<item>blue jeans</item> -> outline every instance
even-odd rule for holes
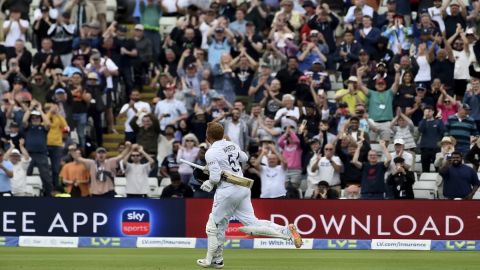
[[[60,184],[59,179],[60,165],[63,154],[63,148],[59,146],[48,146],[48,153],[50,160],[51,164],[52,176],[53,187],[57,189],[61,187],[61,182]]]
[[[73,113],[72,116],[73,123],[79,138],[79,144],[81,148],[85,148],[85,143],[87,119],[87,113]]]

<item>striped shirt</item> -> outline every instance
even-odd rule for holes
[[[468,116],[461,121],[456,114],[449,117],[445,126],[445,136],[452,136],[456,139],[457,143],[455,147],[456,149],[464,154],[470,149],[470,137],[478,134],[475,122],[472,118]]]

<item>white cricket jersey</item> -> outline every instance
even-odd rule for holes
[[[244,162],[248,161],[248,157],[246,153],[242,151],[238,145],[232,142],[224,140],[220,140],[213,143],[209,149],[206,153],[205,157],[208,167],[210,177],[209,178],[212,182],[217,183],[221,182],[219,188],[230,186],[234,184],[223,181],[220,182],[221,178],[222,171],[227,171],[239,176],[243,177],[243,173],[242,168],[240,162]]]

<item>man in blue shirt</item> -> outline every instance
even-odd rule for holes
[[[380,145],[382,146],[383,152],[385,156],[385,162],[379,162],[379,156],[375,150],[370,150],[368,153],[368,162],[360,162],[359,159],[360,151],[363,145],[363,140],[357,143],[357,148],[353,157],[352,163],[356,167],[362,170],[361,187],[361,199],[383,199],[385,194],[385,174],[390,165],[391,160],[391,156],[386,146],[385,141],[380,141]]]
[[[11,196],[11,187],[10,180],[13,176],[13,165],[9,162],[11,161],[5,160],[3,159],[4,155],[4,153],[3,149],[0,149],[0,196],[4,196],[4,194],[10,194]]]
[[[39,171],[43,186],[43,191],[46,196],[51,196],[53,186],[50,169],[48,162],[47,135],[50,125],[50,120],[43,112],[41,104],[37,101],[33,100],[30,107],[23,106],[25,113],[22,122],[26,139],[25,146],[32,159],[29,167],[27,171],[27,175],[31,175],[34,167],[37,167]]]
[[[462,164],[462,155],[460,151],[456,151],[451,154],[449,161],[448,158],[445,165],[441,168],[439,172],[443,179],[444,186],[443,190],[443,194],[445,198],[453,199],[455,198],[472,199],[474,195],[478,189],[480,185],[480,181],[477,174],[474,169],[466,165]]]

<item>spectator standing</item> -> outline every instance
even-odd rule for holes
[[[60,175],[65,186],[65,191],[73,197],[87,197],[90,195],[89,188],[89,181],[90,175],[88,170],[84,163],[80,162],[79,158],[81,155],[81,151],[77,148],[71,155],[73,160],[63,166]]]
[[[72,60],[72,48],[73,36],[75,33],[75,25],[70,23],[70,15],[67,13],[63,13],[58,17],[56,22],[50,25],[47,34],[52,39],[53,43],[53,48],[56,53],[60,56],[62,63],[64,67],[68,66]]]
[[[158,138],[161,132],[158,121],[153,114],[145,114],[141,112],[138,112],[137,115],[132,118],[130,122],[130,125],[135,133],[136,137],[137,144],[143,147],[149,155],[155,158],[157,154],[157,150]],[[141,125],[137,123],[141,116]]]
[[[276,78],[280,81],[281,85],[281,92],[284,94],[288,94],[292,93],[294,89],[295,89],[299,79],[303,74],[298,68],[298,59],[295,57],[288,57],[287,64],[287,66],[279,71],[276,75]]]
[[[386,181],[388,189],[387,195],[391,198],[396,199],[414,199],[413,186],[415,179],[414,172],[410,171],[405,164],[405,160],[401,157],[394,157],[393,161],[395,168],[396,173],[390,175]]]
[[[154,46],[151,40],[146,37],[144,27],[142,24],[136,24],[134,30],[134,38],[135,46],[139,55],[134,64],[134,77],[135,87],[142,88],[144,84],[149,81],[148,72],[150,65],[156,62],[154,58]]]
[[[241,115],[240,110],[234,108],[231,112],[226,114],[224,113],[212,121],[221,121],[224,127],[224,131],[225,135],[229,137],[230,141],[231,141],[239,145],[240,149],[245,150],[248,148],[249,140],[249,131],[247,123],[244,119],[241,119]]]
[[[30,155],[32,160],[28,169],[28,174],[31,175],[33,167],[37,167],[39,171],[43,186],[43,191],[46,196],[50,196],[52,192],[52,178],[50,172],[50,168],[48,164],[48,153],[47,140],[50,123],[49,118],[44,113],[41,104],[34,100],[31,103],[30,108],[23,104],[23,108],[25,112],[23,116],[22,123],[24,129],[26,141],[25,146]]]
[[[116,170],[120,161],[128,154],[131,149],[131,143],[127,141],[124,149],[118,156],[107,159],[107,150],[102,147],[97,148],[95,152],[95,160],[83,158],[80,156],[75,156],[74,158],[76,162],[83,163],[89,171],[90,183],[90,192],[92,197],[115,197],[114,182]]]
[[[153,47],[154,58],[156,59],[160,56],[160,51],[161,37],[159,32],[160,30],[160,26],[159,21],[162,15],[162,11],[163,7],[161,1],[147,0],[149,1],[140,1],[140,12],[141,16],[140,19],[140,23],[144,26],[145,32],[145,37],[149,39],[154,46]]]
[[[317,174],[316,179],[319,181],[311,184],[317,185],[323,181],[327,182],[329,188],[339,193],[341,189],[341,185],[340,174],[343,169],[343,164],[339,157],[335,155],[335,149],[333,144],[326,144],[324,149],[325,153],[324,157],[319,151],[316,155],[316,162],[313,162],[311,169],[311,174]]]
[[[14,175],[13,174],[14,167],[10,161],[4,156],[5,152],[3,149],[0,149],[0,196],[6,196],[6,194],[12,195],[11,179]]]
[[[321,6],[321,9],[319,13],[315,15],[308,18],[308,24],[309,28],[313,30],[317,30],[323,37],[329,49],[327,54],[333,53],[336,47],[335,36],[335,30],[339,24],[339,19],[334,15],[327,3],[323,3]],[[310,34],[311,37],[311,31]]]
[[[347,23],[352,23],[355,19],[354,15],[354,11],[357,9],[361,10],[363,15],[366,15],[372,17],[374,16],[374,9],[365,3],[365,0],[355,0],[353,5],[349,8],[344,18],[344,22]]]
[[[174,98],[175,91],[176,87],[175,84],[170,84],[164,91],[165,99],[158,102],[155,108],[154,112],[156,116],[160,122],[160,129],[163,131],[168,124],[176,126],[180,120],[185,120],[188,116],[187,111],[184,104],[180,101]]]
[[[408,151],[406,151],[405,146],[405,140],[401,139],[395,139],[393,143],[394,145],[394,152],[390,153],[391,158],[393,159],[397,157],[401,157],[404,159],[404,163],[403,167],[407,169],[414,167],[415,163],[414,153],[412,153]],[[389,174],[396,174],[396,169],[395,164],[392,159],[388,171]]]
[[[469,47],[468,40],[461,26],[457,26],[456,31],[447,41],[453,50],[453,55],[455,59],[454,78],[454,92],[457,97],[461,99],[464,96],[468,82],[470,78],[469,71],[470,61],[471,63],[470,56],[471,52]]]
[[[180,163],[177,162],[177,155],[179,150],[181,146],[181,142],[177,141],[173,141],[172,144],[172,153],[168,154],[163,160],[161,164],[160,173],[160,177],[170,177],[171,174],[176,173],[178,174],[178,170]]]
[[[50,160],[52,176],[52,182],[55,188],[59,189],[60,185],[59,178],[58,178],[60,170],[60,164],[63,153],[63,142],[62,138],[63,134],[63,130],[68,127],[67,123],[64,117],[58,113],[58,106],[55,104],[48,104],[48,107],[44,108],[48,110],[47,117],[49,119],[50,125],[47,136],[47,143],[48,153]]]
[[[351,30],[346,30],[343,35],[343,40],[339,46],[335,46],[336,50],[333,57],[334,61],[339,64],[339,70],[342,74],[342,78],[344,81],[348,79],[350,75],[351,68],[358,60],[360,50],[361,46],[354,38],[354,34]]]
[[[302,149],[300,140],[294,129],[287,127],[285,133],[281,135],[278,141],[278,145],[282,152],[283,159],[287,162],[287,168],[286,181],[291,184],[295,187],[299,187],[301,183],[302,166],[301,161],[302,153]]]
[[[255,163],[255,168],[260,172],[261,186],[261,193],[260,198],[282,198],[286,196],[285,182],[286,178],[286,172],[288,167],[287,163],[282,156],[278,153],[273,144],[271,144],[267,147],[262,149],[260,155],[257,159]],[[262,160],[265,156],[267,160],[267,164],[262,164]]]
[[[421,135],[421,138],[419,146],[421,155],[422,172],[430,172],[430,165],[434,162],[436,157],[436,153],[439,152],[438,141],[441,141],[444,131],[444,126],[439,114],[434,119],[434,112],[433,107],[427,106],[424,110],[424,118],[420,121],[419,126],[419,131]]]
[[[374,54],[376,50],[376,44],[381,35],[381,33],[379,29],[375,27],[372,26],[372,17],[367,15],[364,15],[362,22],[362,28],[356,31],[355,36],[355,38],[364,49],[370,54]]]
[[[6,153],[5,152],[4,158],[9,160],[13,166],[12,169],[13,175],[11,179],[11,191],[14,196],[30,196],[29,191],[27,188],[27,172],[31,159],[28,152],[25,148],[25,140],[20,138],[19,147],[20,151],[14,147],[14,145],[11,141],[10,147]]]
[[[91,94],[87,92],[84,88],[82,84],[83,78],[81,73],[75,73],[71,78],[71,83],[69,88],[71,95],[71,100],[72,112],[72,119],[79,139],[79,144],[81,148],[85,148],[85,139],[86,133],[87,119],[88,107],[92,98]]]
[[[88,0],[69,0],[63,8],[64,12],[69,12],[71,15],[71,21],[76,27],[77,31],[85,24],[87,24],[97,19],[97,13],[94,5]]]
[[[478,131],[474,120],[469,116],[470,108],[469,104],[463,104],[459,109],[456,114],[449,117],[445,126],[445,136],[450,136],[454,137],[457,143],[456,146],[456,150],[463,154],[468,152],[470,148],[470,141],[472,137],[478,135]]]
[[[445,198],[452,199],[458,198],[467,199],[472,199],[475,193],[478,189],[480,185],[480,182],[476,172],[470,167],[462,163],[462,156],[461,152],[456,151],[451,154],[451,158],[446,163],[439,171],[441,176],[442,176],[444,185],[443,190],[443,194]]]
[[[474,120],[477,127],[477,130],[480,126],[480,79],[478,78],[472,78],[470,82],[471,87],[467,90],[463,99],[463,104],[468,104],[471,109],[469,115]]]
[[[367,100],[365,93],[361,91],[358,87],[358,78],[354,76],[350,76],[346,82],[347,84],[347,89],[341,89],[336,92],[335,99],[339,102],[344,102],[348,105],[348,109],[352,115],[355,113],[355,108],[357,104],[365,104]]]
[[[19,39],[26,42],[26,33],[29,27],[29,23],[27,20],[21,19],[21,12],[16,6],[10,9],[9,19],[3,22],[3,32],[5,36],[5,40],[4,47],[14,47],[16,41]]]
[[[180,159],[186,160],[190,162],[194,162],[198,155],[199,150],[200,150],[198,146],[199,144],[198,140],[195,135],[190,133],[183,137],[182,141],[182,145],[178,151],[176,158],[178,163],[180,164],[178,169],[181,179],[183,183],[188,184],[190,180],[193,175],[193,170],[188,164],[180,163]]]
[[[385,162],[378,162],[378,155],[376,151],[372,150],[368,151],[368,161],[363,163],[359,161],[359,157],[360,151],[363,145],[363,141],[360,141],[354,155],[352,162],[356,167],[362,170],[361,191],[361,199],[383,199],[386,190],[385,187],[385,174],[389,166],[390,166],[391,158],[384,141],[379,141],[385,156]]]
[[[151,114],[151,108],[149,104],[141,100],[141,94],[139,90],[133,89],[130,95],[130,99],[128,103],[123,105],[119,113],[119,117],[126,116],[127,118],[124,125],[125,127],[125,140],[132,143],[136,143],[136,134],[132,128],[129,123],[130,123],[134,116],[138,113]]]
[[[127,155],[123,159],[123,163],[125,167],[125,175],[127,184],[126,189],[127,197],[142,198],[146,197],[149,191],[149,187],[148,176],[155,163],[154,159],[151,158],[149,154],[144,151],[143,147],[135,143],[130,149]],[[148,163],[141,163],[142,157],[146,159]],[[131,158],[133,162],[128,162],[129,158]]]
[[[298,107],[294,106],[294,103],[295,99],[293,95],[287,94],[282,97],[282,99],[283,107],[276,112],[275,117],[275,122],[280,124],[281,128],[285,130],[288,126],[292,126],[295,130],[297,127],[300,116],[300,110]]]

